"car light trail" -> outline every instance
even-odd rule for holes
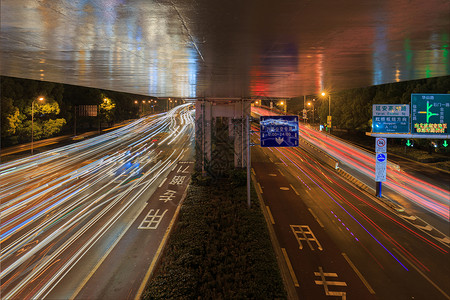
[[[54,286],[129,208],[142,200],[142,195],[164,174],[183,158],[191,143],[194,132],[194,120],[190,103],[176,107],[167,113],[155,115],[141,119],[97,137],[49,151],[27,158],[0,165],[0,192],[2,215],[0,227],[2,296],[8,298],[40,298],[48,294]]]

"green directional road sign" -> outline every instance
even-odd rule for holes
[[[449,146],[448,145],[447,140],[444,140],[443,145],[445,147]]]
[[[412,120],[411,125],[411,133],[424,134],[448,134],[449,132],[448,128],[450,121],[450,94],[411,94],[411,116]]]
[[[406,143],[406,147],[407,145],[408,147],[412,145],[409,139],[408,139]]]

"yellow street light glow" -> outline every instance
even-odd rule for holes
[[[39,97],[38,99],[39,101],[43,101],[44,99],[44,97]]]
[[[324,92],[322,92],[321,95],[324,96],[327,94]]]
[[[307,105],[310,106],[311,104],[311,102],[308,102]]]

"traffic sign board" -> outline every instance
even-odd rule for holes
[[[387,152],[386,138],[376,138],[376,143],[375,152],[379,153],[383,153]]]
[[[409,133],[409,118],[410,114],[409,110],[409,105],[395,104],[373,104],[372,125],[372,132],[377,133]]]
[[[382,162],[386,161],[386,155],[382,153],[377,153],[376,157],[377,161],[378,162]]]
[[[260,116],[260,137],[261,143],[259,144],[263,147],[298,147],[298,116]]]
[[[385,153],[377,153],[376,156],[375,175],[375,181],[378,182],[385,182],[386,180],[386,172],[387,162],[387,158]]]
[[[411,133],[422,134],[445,134],[449,133],[448,126],[450,119],[450,94],[411,94],[411,117],[412,115]]]

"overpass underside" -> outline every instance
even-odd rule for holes
[[[250,123],[247,120],[250,115],[251,109],[251,102],[243,99],[234,98],[232,99],[216,99],[206,98],[204,99],[198,99],[195,104],[196,108],[196,170],[214,177],[219,177],[236,168],[245,168],[247,165],[247,151],[249,144]]]

